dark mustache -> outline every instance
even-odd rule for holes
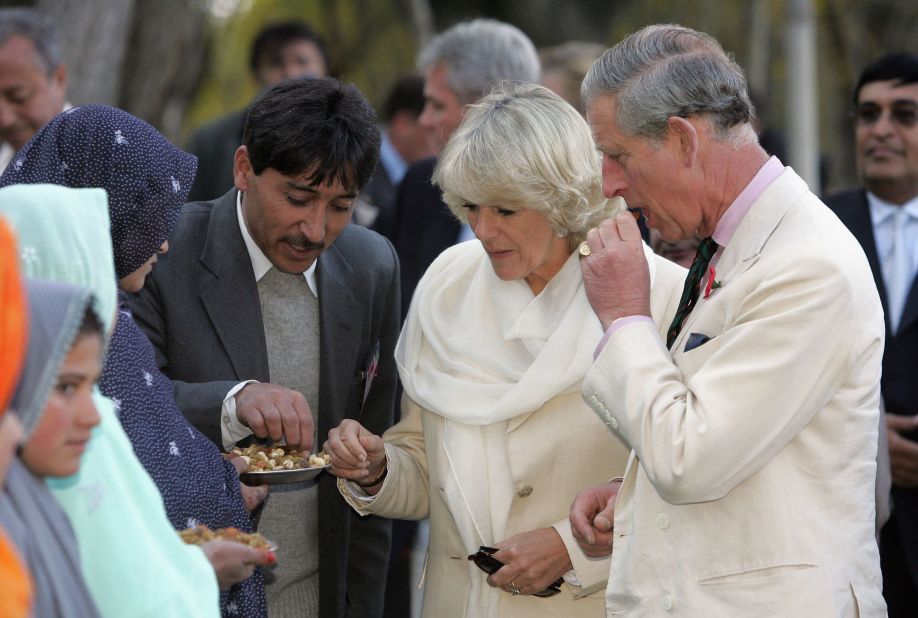
[[[288,243],[295,246],[297,248],[301,248],[307,250],[323,250],[325,247],[324,243],[312,241],[304,235],[300,235],[298,236],[286,236],[282,239]]]

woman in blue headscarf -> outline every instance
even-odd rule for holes
[[[158,370],[152,345],[133,321],[124,294],[139,291],[159,252],[164,250],[192,181],[196,165],[195,158],[177,149],[148,124],[118,109],[105,106],[86,106],[71,109],[56,117],[19,152],[0,179],[0,186],[12,184],[53,183],[71,187],[100,187],[108,192],[114,265],[120,291],[118,314],[100,384],[103,393],[114,401],[120,420],[138,456],[161,492],[170,521],[177,530],[203,523],[212,528],[235,527],[249,533],[253,530],[235,468],[222,457],[217,447],[187,422],[175,404],[171,382]],[[262,573],[258,572],[220,596],[223,615],[262,616],[266,614]]]

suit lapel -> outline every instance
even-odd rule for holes
[[[214,276],[214,281],[201,293],[201,299],[212,322],[217,335],[233,366],[237,380],[253,379],[269,382],[268,361],[263,329],[260,302],[251,262],[239,229],[235,206],[236,194],[235,189],[214,204],[201,257],[202,262]]]
[[[845,204],[845,209],[837,213],[865,252],[882,304],[884,316],[888,315],[887,298],[887,293],[876,246],[874,232],[866,192],[860,190],[854,197]],[[912,319],[914,319],[918,303],[918,299],[911,295],[908,299],[903,317],[903,327],[906,322],[905,318],[908,314],[911,307]],[[886,327],[887,331],[890,331],[889,318],[885,316]]]
[[[809,190],[806,184],[791,170],[787,169],[771,184],[770,184],[747,211],[715,266],[717,280],[727,286],[754,263],[768,239],[798,197]],[[703,310],[706,300],[702,291],[697,305],[687,319],[672,349],[674,353],[684,349],[686,340],[692,331],[691,327]]]
[[[358,366],[358,356],[361,346],[361,325],[368,309],[356,299],[351,288],[354,279],[352,267],[333,244],[319,258],[317,269],[317,280],[320,320],[320,404],[323,410],[318,414],[320,435],[324,435],[344,419],[349,409],[349,395],[356,391],[358,376],[354,375],[354,368]]]
[[[898,333],[902,333],[918,319],[918,286],[915,281],[918,281],[918,277],[915,279],[913,279],[903,312],[902,318],[900,322]],[[885,294],[883,297],[884,311],[886,310],[885,303]]]

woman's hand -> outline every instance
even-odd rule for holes
[[[324,452],[331,456],[331,467],[329,471],[337,477],[360,483],[368,483],[379,477],[385,469],[386,459],[383,439],[370,432],[353,419],[345,419],[337,427],[330,430],[323,448]],[[366,488],[368,494],[375,495],[382,485]]]
[[[560,536],[554,528],[541,528],[512,536],[494,546],[500,550],[492,556],[505,565],[488,577],[487,582],[494,587],[499,587],[509,592],[511,584],[522,594],[532,594],[542,591],[563,575],[573,568],[568,552]]]
[[[250,486],[244,484],[240,482],[240,489],[246,510],[250,514],[264,501],[268,494],[269,489],[268,485]],[[234,453],[224,455],[234,466],[238,474],[245,472],[248,466],[242,458]]]
[[[276,563],[276,557],[273,551],[253,548],[237,542],[220,540],[214,540],[204,543],[201,547],[215,571],[220,589],[224,590],[236,583],[243,581],[252,575],[256,566],[266,566]]]

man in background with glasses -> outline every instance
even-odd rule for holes
[[[918,264],[918,54],[894,54],[879,59],[864,70],[854,91],[854,122],[857,169],[863,188],[829,197],[826,201],[859,241],[868,257],[886,314],[886,338],[881,381],[892,475],[892,516],[881,532],[880,547],[884,586],[890,617],[914,615],[914,603],[918,596],[918,286],[914,286]]]

